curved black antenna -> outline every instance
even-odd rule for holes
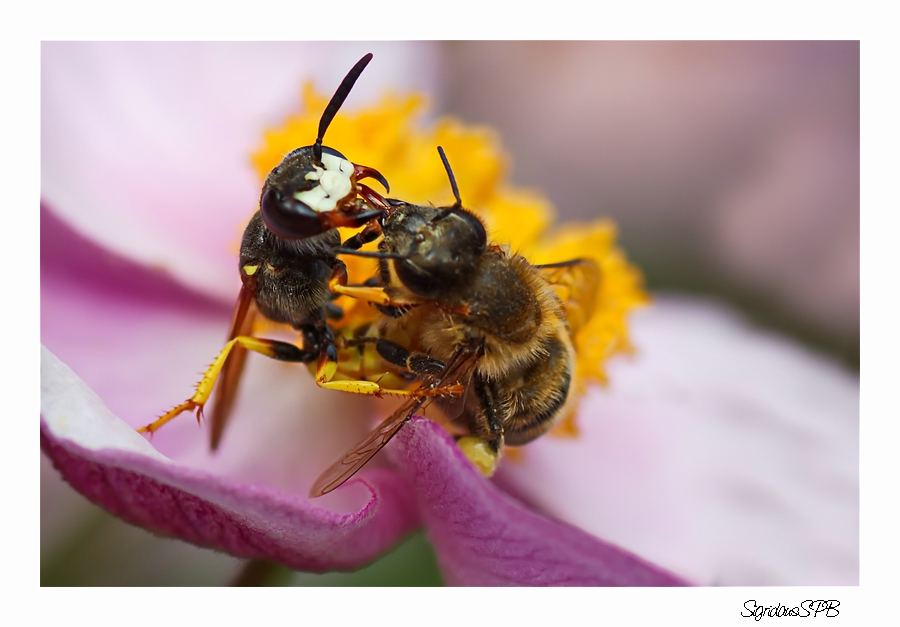
[[[321,162],[322,152],[322,143],[325,132],[352,89],[355,83],[367,65],[373,57],[373,53],[368,53],[359,60],[348,73],[341,83],[326,107],[320,119],[317,138],[313,148],[315,159]]]
[[[336,254],[341,254],[362,257],[381,259],[408,259],[407,255],[382,251],[363,251],[351,248],[337,247],[333,249]]]
[[[449,178],[451,186],[456,202],[455,207],[461,207],[462,204],[456,181],[447,158],[441,146],[438,146],[437,149],[439,153]]]

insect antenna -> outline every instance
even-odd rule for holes
[[[325,109],[320,120],[317,139],[313,147],[314,155],[317,161],[321,161],[322,153],[322,143],[325,132],[352,89],[355,83],[367,65],[373,57],[373,53],[368,53],[357,62],[344,78]]]
[[[462,204],[457,184],[448,160],[442,147],[438,146],[437,148],[447,173],[456,202],[455,207],[460,208]]]
[[[395,253],[379,251],[363,251],[351,248],[338,247],[334,249],[335,254],[340,254],[363,257],[381,259],[406,259],[408,256],[399,253]]]

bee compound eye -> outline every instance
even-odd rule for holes
[[[264,193],[260,202],[260,211],[262,219],[268,229],[277,236],[284,239],[304,239],[321,233],[324,229],[318,214],[305,204],[292,198],[286,197],[274,188],[269,188]]]
[[[395,268],[399,280],[410,290],[418,296],[428,298],[437,296],[440,291],[445,287],[442,283],[441,278],[430,272],[420,267],[408,260],[401,260],[396,263]]]
[[[465,222],[471,231],[472,237],[472,243],[482,250],[486,247],[487,237],[485,229],[482,223],[479,219],[469,212],[458,208],[454,213]]]

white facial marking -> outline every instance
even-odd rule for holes
[[[293,197],[318,213],[332,211],[336,208],[338,201],[346,197],[352,190],[351,175],[353,171],[353,165],[347,160],[328,154],[322,154],[322,162],[325,168],[315,167],[314,171],[307,173],[306,180],[317,180],[320,184],[310,190],[296,193]]]

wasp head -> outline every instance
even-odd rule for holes
[[[315,144],[294,150],[269,174],[263,187],[260,200],[261,217],[267,228],[278,237],[290,240],[305,239],[339,226],[359,226],[380,215],[382,211],[357,203],[357,196],[361,194],[368,199],[384,200],[365,186],[357,183],[358,178],[374,177],[388,189],[387,180],[375,169],[353,164],[339,152],[322,144],[325,132],[358,78],[372,57],[371,52],[359,60],[343,80],[321,116]]]
[[[327,214],[354,202],[356,195],[356,174],[354,165],[340,153],[328,147],[322,147],[321,159],[316,159],[312,145],[293,150],[269,175],[263,187],[260,200],[260,211],[266,226],[276,235],[285,239],[301,239],[313,236],[331,228]]]

